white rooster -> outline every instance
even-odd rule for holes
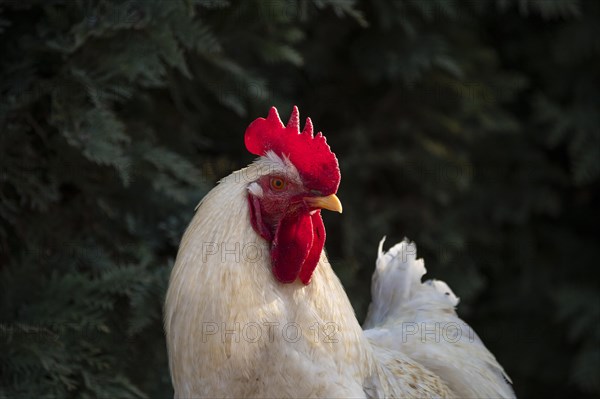
[[[342,205],[335,195],[340,181],[339,163],[320,132],[314,137],[312,123],[309,118],[300,133],[298,110],[295,106],[287,126],[283,125],[275,108],[270,109],[268,117],[255,120],[246,130],[245,141],[248,151],[260,156],[253,164],[226,177],[200,202],[195,215],[183,237],[171,277],[165,304],[165,324],[171,374],[176,398],[217,397],[258,397],[262,398],[333,397],[353,398],[408,397],[514,397],[509,378],[478,337],[454,312],[458,299],[442,281],[420,282],[425,270],[422,260],[416,260],[415,245],[405,241],[383,253],[381,241],[372,287],[373,300],[363,330],[359,324],[343,287],[331,267],[324,251],[325,231],[320,211],[326,209],[342,212]]]

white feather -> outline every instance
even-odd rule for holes
[[[370,340],[396,353],[401,353],[410,357],[441,377],[458,397],[472,398],[493,397],[511,398],[515,396],[509,383],[510,379],[473,330],[456,315],[455,307],[460,301],[444,281],[430,280],[422,283],[421,278],[426,272],[423,261],[416,258],[416,246],[407,240],[395,245],[387,253],[382,250],[384,239],[380,242],[375,272],[372,283],[373,300],[365,323],[366,333]]]
[[[170,368],[176,397],[364,397],[363,381],[372,374],[369,346],[341,284],[323,253],[310,285],[277,283],[271,272],[268,243],[255,233],[250,224],[247,202],[248,185],[265,173],[295,173],[286,165],[272,158],[263,157],[249,167],[227,177],[203,199],[182,240],[170,281],[165,304],[165,324]],[[258,250],[259,256],[248,253],[244,256],[244,248]],[[257,326],[261,331],[259,340],[254,338]]]
[[[288,160],[269,153],[248,167],[228,176],[200,202],[182,240],[170,281],[165,304],[165,326],[170,368],[176,397],[359,397],[363,398],[446,397],[513,397],[509,384],[503,381],[503,370],[473,332],[471,341],[460,340],[452,344],[429,339],[420,340],[409,334],[403,343],[403,327],[415,324],[430,328],[433,322],[461,322],[453,310],[458,300],[445,283],[434,280],[424,284],[420,281],[426,271],[422,260],[416,260],[416,247],[406,240],[384,253],[381,241],[373,282],[373,301],[366,324],[370,329],[363,332],[341,284],[323,252],[310,284],[279,284],[271,273],[269,246],[251,227],[247,200],[248,189],[258,195],[254,182],[263,175],[273,173],[285,174],[289,179],[300,179],[298,172]],[[300,330],[296,340],[292,330],[292,339],[281,329],[291,325]],[[247,330],[262,327],[260,340]]]

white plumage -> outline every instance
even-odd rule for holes
[[[380,241],[375,273],[372,284],[373,301],[364,325],[365,333],[370,340],[392,351],[404,353],[437,375],[446,382],[457,397],[515,397],[514,393],[509,383],[510,379],[470,326],[460,319],[455,312],[455,307],[460,301],[444,281],[428,280],[422,283],[421,279],[426,273],[423,260],[416,258],[416,245],[406,240],[393,246],[387,253],[382,250],[385,238]]]
[[[363,331],[340,282],[333,271],[323,250],[310,284],[299,283],[281,284],[271,274],[268,243],[255,232],[249,222],[247,194],[252,181],[264,173],[286,173],[284,163],[262,156],[254,164],[227,177],[203,199],[183,238],[172,274],[165,304],[165,321],[170,367],[176,397],[370,397],[514,397],[500,366],[474,333],[457,317],[454,308],[458,300],[444,282],[437,281],[421,284],[426,269],[408,241],[398,244],[386,253],[380,248],[373,283],[373,302]],[[447,326],[442,340],[429,333],[422,339],[420,328],[432,329],[436,326]],[[463,329],[458,341],[449,328],[447,323],[455,323]]]

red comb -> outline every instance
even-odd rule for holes
[[[336,192],[340,182],[340,172],[338,162],[335,155],[330,148],[321,132],[313,137],[313,127],[311,119],[307,118],[304,130],[300,132],[298,107],[294,106],[288,124],[284,126],[275,107],[271,108],[267,118],[258,118],[251,123],[245,133],[245,144],[248,151],[256,155],[264,156],[267,151],[271,150],[281,157],[286,156],[296,167],[304,181],[305,185],[312,189],[319,190],[322,195],[329,195]]]

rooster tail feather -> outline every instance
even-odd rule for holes
[[[497,397],[510,398],[515,397],[508,377],[501,366],[472,329],[457,316],[455,309],[460,300],[445,282],[437,280],[420,281],[426,272],[423,260],[416,257],[416,245],[406,239],[395,245],[387,252],[383,251],[384,236],[379,245],[376,268],[372,281],[372,300],[364,326],[365,332],[370,341],[377,345],[405,354],[442,378],[456,395],[462,397]]]
[[[401,242],[395,245],[386,252],[382,249],[386,238],[385,235],[379,243],[376,270],[372,278],[372,293],[373,299],[369,309],[367,318],[363,327],[370,328],[383,322],[397,309],[404,307],[415,291],[419,290],[422,277],[427,273],[422,259],[416,260],[416,244],[406,238]]]

